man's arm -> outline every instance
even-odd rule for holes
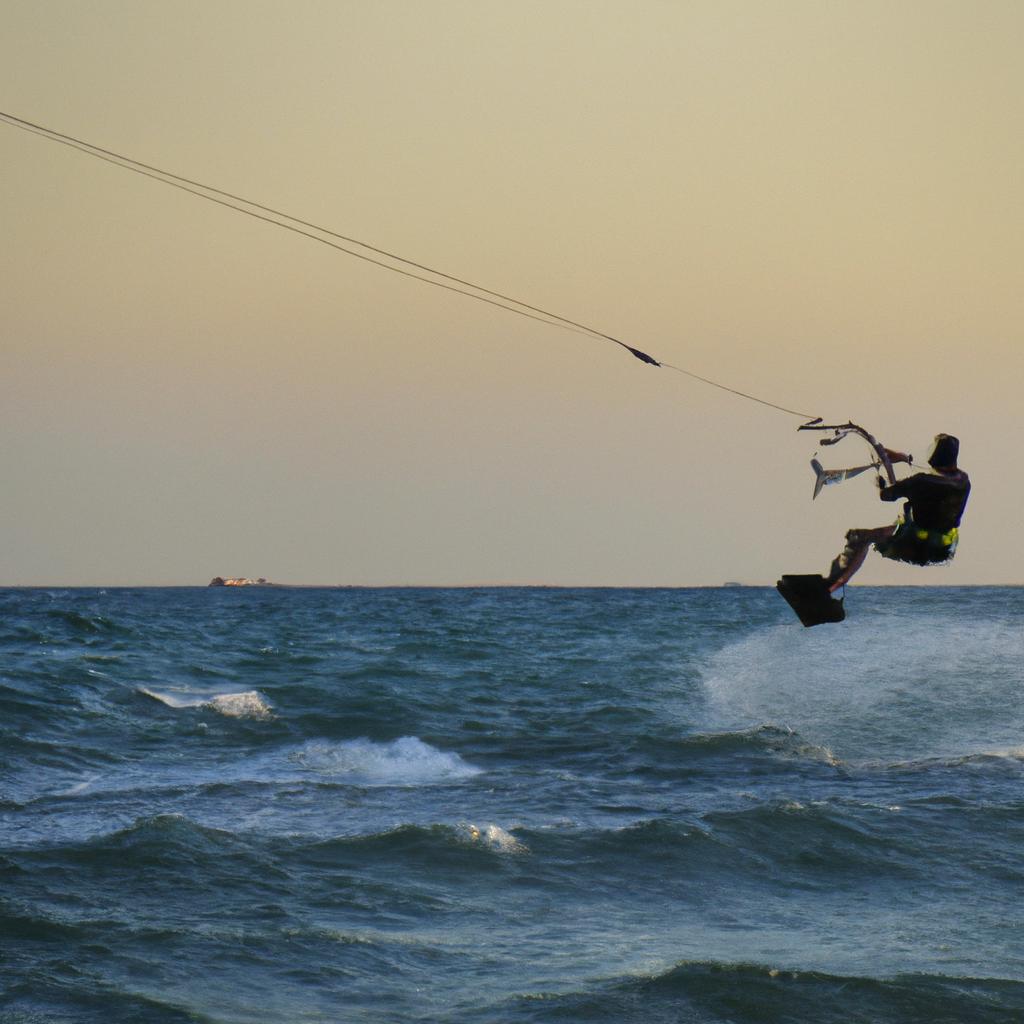
[[[911,478],[889,485],[880,474],[877,480],[880,493],[880,499],[884,501],[895,501],[899,498],[910,496],[900,489],[902,484]],[[883,447],[886,456],[891,464],[904,463],[908,465],[912,464],[912,455]]]
[[[908,454],[885,448],[884,450],[891,463],[901,463],[912,464],[912,456]]]
[[[879,496],[882,501],[893,502],[901,498],[911,498],[918,479],[928,474],[915,474],[893,484],[883,486],[884,480],[879,476]]]

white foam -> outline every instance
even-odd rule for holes
[[[271,713],[271,707],[257,691],[248,691],[240,693],[230,693],[218,695],[212,698],[207,705],[222,714],[232,717],[268,717]]]
[[[404,737],[387,743],[378,743],[365,739],[338,742],[310,741],[293,755],[293,760],[306,770],[329,776],[344,776],[359,785],[397,785],[414,786],[467,778],[477,775],[482,771],[463,760],[458,754],[441,751],[415,737]]]
[[[504,829],[497,825],[490,824],[479,827],[473,824],[467,824],[459,827],[459,834],[470,842],[483,845],[498,853],[509,855],[519,855],[529,853],[529,848]]]
[[[229,717],[268,717],[272,712],[272,707],[257,691],[233,692],[214,694],[200,694],[190,693],[179,695],[140,688],[139,692],[174,709],[208,708]]]

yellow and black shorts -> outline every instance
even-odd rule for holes
[[[875,547],[883,557],[918,565],[938,564],[949,561],[954,555],[958,541],[958,528],[954,527],[947,531],[924,528],[911,521],[901,521],[892,537],[877,543]]]

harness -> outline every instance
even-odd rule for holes
[[[908,512],[898,520],[897,527],[892,537],[876,543],[875,547],[883,557],[899,561],[920,565],[937,564],[949,561],[955,553],[959,537],[958,527],[953,527],[947,531],[936,528],[927,528],[915,523]]]

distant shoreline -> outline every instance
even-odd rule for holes
[[[0,584],[0,590],[168,590],[172,589],[261,591],[272,590],[559,590],[567,591],[580,590],[774,590],[774,583],[751,583],[738,586],[722,584],[560,584],[538,583],[461,583],[399,584],[273,583],[244,586],[211,587],[207,584],[118,583],[62,584],[54,583],[34,584]],[[925,590],[930,589],[1024,589],[1023,583],[959,583],[851,584],[848,590],[887,589]]]

